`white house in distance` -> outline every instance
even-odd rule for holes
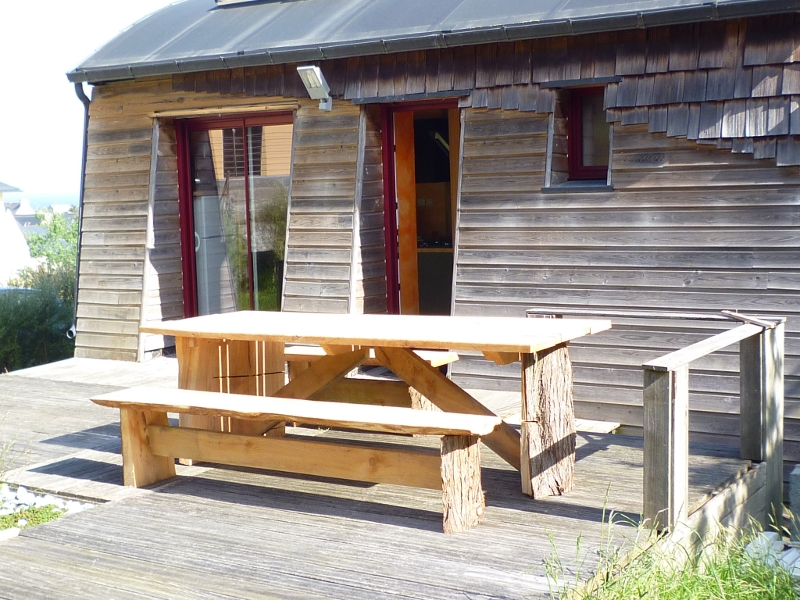
[[[0,181],[0,203],[4,202],[3,201],[3,193],[7,193],[20,192],[19,189],[4,183]]]
[[[17,274],[19,270],[29,266],[35,266],[36,262],[31,257],[27,242],[19,225],[12,211],[2,200],[2,193],[7,192],[19,192],[19,189],[0,182],[0,206],[2,206],[2,213],[0,213],[0,255],[3,259],[0,263],[0,287],[7,286],[9,281]]]

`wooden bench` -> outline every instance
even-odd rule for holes
[[[377,483],[385,483],[441,490],[443,505],[443,528],[446,533],[468,530],[482,521],[485,506],[480,473],[480,438],[494,431],[501,423],[500,417],[414,410],[406,408],[266,397],[150,387],[135,387],[91,398],[96,404],[120,409],[124,482],[126,486],[141,487],[175,476],[175,457],[188,458],[197,461]],[[441,436],[440,451],[415,447],[401,449],[374,444],[350,444],[316,439],[270,438],[169,426],[167,412],[228,417],[261,421],[274,420],[383,433],[418,434]]]

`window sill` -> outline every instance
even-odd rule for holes
[[[614,191],[613,185],[607,185],[605,180],[573,180],[547,187],[543,187],[541,191],[545,194],[580,193],[600,193]]]

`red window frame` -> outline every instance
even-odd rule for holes
[[[583,166],[582,135],[583,131],[582,114],[582,100],[588,96],[601,95],[605,92],[603,88],[581,88],[570,91],[567,120],[569,180],[606,180],[608,173],[608,165],[602,166]]]
[[[399,285],[399,261],[398,248],[396,179],[394,127],[394,114],[398,112],[426,110],[448,110],[458,108],[458,99],[447,98],[440,100],[424,100],[389,103],[381,104],[382,149],[384,198],[384,221],[387,297],[387,313],[392,314],[399,314],[400,308]]]
[[[189,140],[189,132],[196,131],[241,127],[245,132],[247,127],[256,126],[293,124],[294,116],[293,112],[282,112],[268,115],[208,117],[175,120],[177,148],[180,236],[183,276],[184,318],[198,316],[194,231],[191,150]],[[248,275],[250,292],[250,306],[253,310],[253,281],[250,230],[249,224],[247,230]],[[245,205],[246,214],[250,215],[250,195],[248,153],[244,151]]]

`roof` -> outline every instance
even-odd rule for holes
[[[17,188],[4,183],[0,182],[0,193],[20,192],[21,190]]]
[[[211,0],[184,0],[168,6],[132,25],[67,75],[70,81],[96,83],[175,73],[307,61],[474,44],[647,27],[681,23],[791,12],[800,9],[800,0],[495,0],[278,0],[265,0],[222,6]]]

